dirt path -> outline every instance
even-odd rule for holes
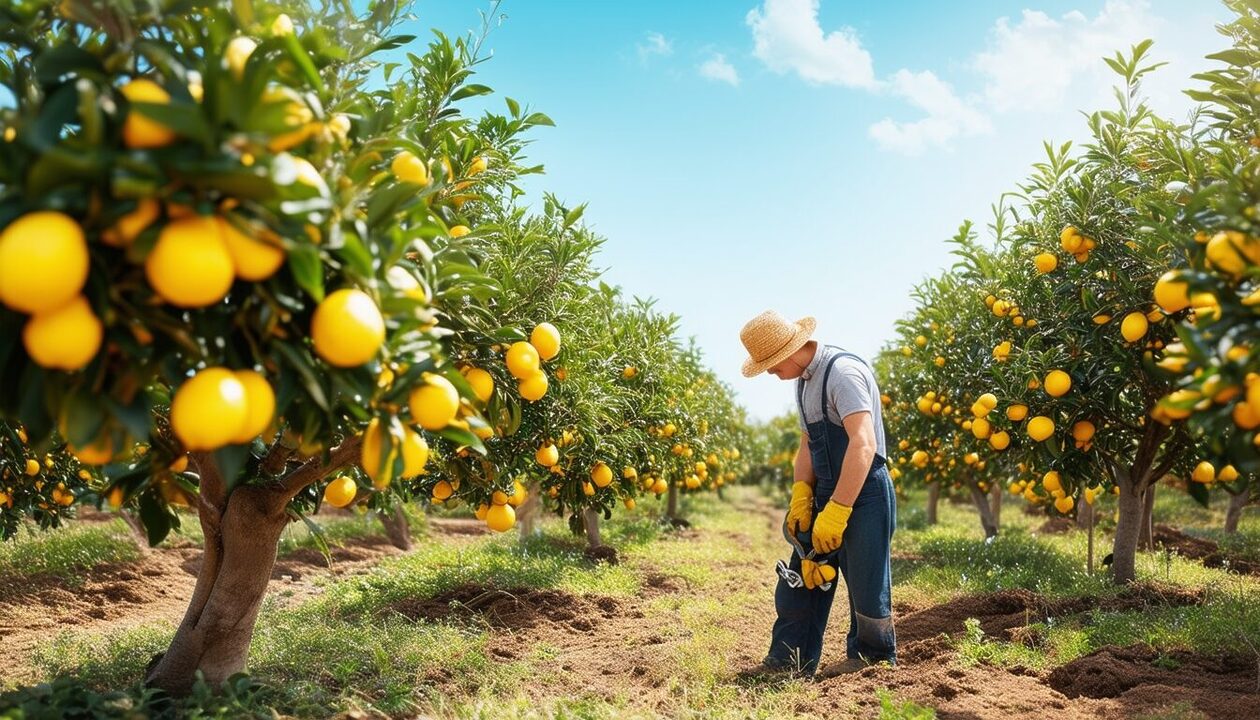
[[[777,531],[782,512],[760,499],[747,499],[738,507],[750,519],[734,545],[740,550],[718,560],[723,578],[717,585],[691,589],[679,578],[632,556],[627,562],[649,578],[642,596],[630,599],[584,596],[525,588],[491,589],[466,585],[445,595],[397,609],[407,617],[484,623],[498,629],[489,651],[502,660],[531,659],[530,694],[541,703],[558,698],[595,695],[670,717],[678,713],[687,662],[693,662],[693,634],[676,614],[660,610],[705,598],[721,598],[731,611],[719,615],[714,631],[734,639],[727,655],[716,659],[719,681],[745,693],[779,686],[783,679],[742,680],[738,672],[757,664],[764,654],[774,616],[772,558],[786,553]],[[1052,603],[1027,590],[965,597],[933,607],[916,608],[897,603],[900,666],[875,667],[802,685],[790,711],[805,717],[879,717],[878,690],[890,689],[894,697],[935,708],[941,720],[1129,719],[1185,702],[1208,718],[1260,717],[1255,662],[1189,655],[1163,656],[1148,648],[1107,648],[1047,673],[1028,669],[1015,672],[984,665],[966,666],[958,657],[950,637],[962,634],[966,618],[977,617],[987,636],[1028,642],[1028,623],[1087,611],[1100,604],[1090,599]],[[1140,586],[1125,595],[1105,601],[1113,609],[1135,609],[1154,604],[1184,605],[1202,602],[1202,596],[1177,589]],[[847,624],[844,615],[833,615],[823,665],[841,660]],[[658,542],[705,542],[714,533],[701,526]],[[440,686],[449,679],[439,675],[427,679]]]
[[[136,626],[164,622],[176,626],[182,617],[194,588],[202,554],[198,547],[161,547],[150,550],[135,562],[107,564],[90,569],[74,583],[54,576],[36,576],[23,579],[20,586],[0,587],[0,683],[29,683],[39,678],[30,657],[36,646],[63,630],[119,632]],[[353,539],[330,550],[331,565],[320,551],[304,547],[278,558],[268,588],[268,596],[286,605],[296,604],[321,594],[326,579],[367,573],[383,559],[403,553],[379,535]],[[446,542],[464,542],[487,532],[484,525],[476,521],[433,519],[429,522],[430,533]],[[83,522],[104,522],[113,517],[103,513],[104,519],[89,514]]]

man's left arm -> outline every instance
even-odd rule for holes
[[[841,419],[848,438],[848,445],[843,459],[837,484],[830,500],[815,519],[812,539],[815,551],[829,553],[839,548],[854,503],[864,484],[874,460],[877,448],[869,389],[865,378],[855,373],[841,373],[835,379],[835,387],[828,389],[834,408]]]

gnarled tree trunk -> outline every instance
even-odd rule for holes
[[[1140,524],[1139,549],[1149,551],[1154,551],[1153,530],[1153,509],[1157,484],[1153,482],[1146,488],[1143,500],[1142,512]]]
[[[1239,522],[1249,499],[1250,493],[1250,488],[1246,488],[1240,492],[1231,495],[1225,518],[1224,531],[1231,534],[1237,532]]]
[[[530,481],[527,490],[527,499],[517,510],[517,521],[520,539],[524,540],[538,533],[537,522],[541,509],[540,482],[535,479]]]
[[[926,506],[926,523],[929,525],[935,525],[938,521],[938,505],[941,489],[939,480],[928,484],[928,494]]]
[[[277,490],[240,486],[231,495],[217,525],[203,519],[202,526],[205,537],[204,556],[191,602],[169,648],[148,671],[146,683],[178,695],[186,694],[192,687],[197,671],[203,673],[208,684],[215,687],[244,668],[257,615],[267,587],[275,560],[279,538],[289,519],[285,512],[287,497]]]
[[[995,531],[999,531],[1001,523],[1002,493],[1002,488],[1000,483],[994,483],[990,490],[990,496],[989,500],[990,508],[993,524]]]
[[[1126,583],[1135,580],[1136,552],[1141,531],[1143,513],[1144,493],[1137,483],[1127,480],[1120,484],[1120,492],[1118,496],[1118,517],[1113,545],[1112,560],[1112,571],[1114,580],[1118,583]]]
[[[379,517],[386,534],[392,545],[402,550],[411,550],[412,542],[409,519],[401,503],[396,503],[388,512],[380,513]]]
[[[678,519],[678,486],[674,483],[670,483],[667,498],[667,502],[666,517],[671,520]]]
[[[968,480],[967,485],[974,503],[979,513],[982,527],[984,531],[986,538],[995,537],[998,533],[998,529],[992,514],[987,495],[979,488],[978,483],[972,480]]]
[[[587,508],[583,510],[583,523],[588,545],[588,548],[597,548],[602,546],[602,542],[600,532],[600,513],[597,509],[591,508]]]

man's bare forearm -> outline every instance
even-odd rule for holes
[[[794,462],[794,482],[802,482],[812,487],[815,481],[812,463],[807,441],[804,435],[802,436]]]

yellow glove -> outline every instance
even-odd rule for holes
[[[813,487],[806,482],[796,481],[792,487],[792,492],[787,519],[788,530],[794,534],[798,532],[805,532],[809,530],[812,521],[813,499]]]
[[[836,572],[835,568],[828,564],[820,564],[804,558],[801,562],[801,575],[806,588],[812,590],[818,588],[824,584],[833,580],[836,576]]]
[[[842,541],[842,537],[853,509],[833,501],[828,502],[816,519],[812,537],[813,546],[816,552],[823,553],[829,553],[839,548]]]

